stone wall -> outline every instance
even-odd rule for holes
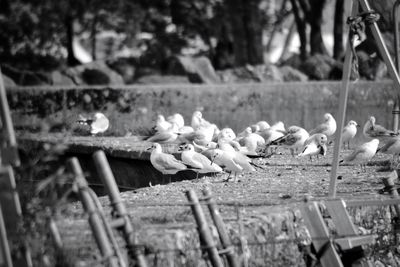
[[[247,126],[260,120],[265,120],[271,123],[281,120],[287,127],[294,124],[310,129],[323,120],[323,113],[330,112],[337,117],[339,101],[340,82],[295,82],[291,83],[282,83],[215,85],[174,85],[107,87],[11,87],[7,89],[9,102],[15,127],[27,131],[40,129],[45,130],[73,130],[78,114],[85,114],[97,111],[103,112],[110,118],[111,126],[107,135],[123,136],[128,134],[142,134],[149,130],[153,124],[157,114],[169,115],[178,112],[184,115],[186,123],[190,124],[191,114],[198,109],[202,109],[204,118],[215,123],[220,127],[231,127],[236,131],[240,131]],[[375,115],[378,123],[388,127],[392,127],[392,114],[393,100],[396,92],[392,81],[378,82],[361,82],[351,83],[348,101],[347,120],[353,119],[363,125],[370,115]]]

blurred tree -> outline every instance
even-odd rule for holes
[[[333,31],[334,37],[333,58],[336,59],[341,59],[343,56],[344,52],[343,37],[344,15],[344,0],[336,0],[335,6],[334,21],[334,27]]]
[[[291,0],[292,5],[296,23],[301,43],[300,52],[301,57],[305,59],[308,55],[307,47],[309,46],[311,55],[318,54],[329,54],[324,44],[322,36],[323,12],[326,2],[326,0]],[[310,26],[310,30],[309,39],[307,39],[306,28],[307,24]]]

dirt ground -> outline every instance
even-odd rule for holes
[[[330,175],[333,147],[330,147],[327,156],[311,161],[307,158],[294,158],[286,151],[267,159],[254,159],[253,162],[260,166],[256,173],[244,173],[237,177],[237,181],[224,181],[228,175],[206,176],[196,180],[188,180],[160,185],[152,185],[148,187],[120,193],[137,232],[137,241],[145,247],[144,251],[150,266],[206,266],[207,264],[199,249],[199,242],[195,223],[185,194],[186,190],[194,190],[200,198],[202,190],[206,187],[210,189],[221,213],[241,261],[251,266],[305,266],[304,253],[301,249],[301,244],[309,244],[301,219],[298,208],[307,195],[315,200],[328,198]],[[99,253],[91,235],[86,216],[82,211],[80,202],[73,202],[57,218],[57,224],[65,244],[65,249],[73,260],[75,266],[100,266]],[[379,154],[368,164],[366,173],[360,171],[360,167],[351,165],[341,166],[338,173],[337,196],[344,199],[376,199],[388,197],[377,192],[384,187],[380,179],[389,175],[387,166],[390,156]],[[366,233],[378,233],[380,242],[369,250],[367,255],[378,266],[399,266],[399,255],[392,241],[390,221],[393,217],[389,208],[361,208],[349,210],[355,224]],[[110,211],[107,197],[99,197],[108,217]],[[347,150],[342,152],[343,156],[351,151]]]

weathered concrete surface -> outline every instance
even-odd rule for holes
[[[104,87],[62,87],[8,88],[8,95],[14,123],[17,129],[25,129],[40,128],[49,129],[49,126],[57,125],[67,131],[73,129],[79,113],[88,113],[96,111],[103,111],[110,119],[111,125],[106,135],[121,136],[132,134],[142,134],[152,126],[157,113],[168,115],[178,112],[184,115],[186,123],[190,122],[192,113],[197,109],[202,109],[204,117],[222,127],[228,126],[237,131],[241,130],[247,126],[260,120],[266,120],[271,123],[281,120],[288,126],[294,124],[310,129],[323,120],[323,113],[330,112],[337,117],[340,82],[310,82],[304,83],[294,82],[290,83],[246,84],[234,85],[171,85]],[[391,113],[396,92],[391,81],[379,82],[370,82],[361,81],[351,84],[348,101],[347,119],[353,119],[362,124],[367,120],[369,115],[373,115],[377,118],[377,122],[387,127],[391,127],[392,121]]]

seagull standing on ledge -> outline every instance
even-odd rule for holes
[[[325,121],[309,132],[310,136],[314,134],[319,133],[326,135],[327,137],[331,136],[335,133],[337,126],[336,122],[332,115],[329,113],[325,113],[324,117]]]
[[[383,142],[389,139],[394,136],[398,136],[400,134],[393,131],[389,130],[384,127],[380,125],[376,124],[376,120],[374,116],[371,116],[364,126],[363,131],[364,136],[371,139],[376,138]]]
[[[315,155],[326,155],[327,147],[326,148],[327,140],[327,136],[324,134],[319,133],[311,135],[306,141],[305,141],[303,150],[299,155],[298,153],[298,157],[309,156],[310,156],[310,160],[312,160],[312,156]]]
[[[341,159],[340,163],[347,163],[351,162],[360,164],[362,172],[366,172],[366,167],[367,163],[371,160],[376,153],[378,148],[379,143],[379,139],[375,139],[363,144],[355,149],[351,154],[347,156],[342,160]]]
[[[80,119],[76,121],[80,124],[87,125],[90,127],[90,133],[93,135],[100,134],[98,133],[103,133],[108,129],[109,125],[109,121],[107,117],[102,113],[100,112],[96,112],[92,118],[86,118],[80,115]]]

